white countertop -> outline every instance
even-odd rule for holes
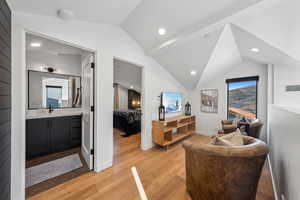
[[[73,108],[75,109],[56,109],[51,113],[50,114],[48,109],[46,109],[28,110],[27,112],[26,119],[32,119],[47,118],[58,117],[71,116],[82,115],[82,110],[78,108]]]

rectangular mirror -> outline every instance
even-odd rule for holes
[[[28,73],[28,109],[45,109],[50,107],[55,109],[60,108],[76,108],[81,107],[81,77],[77,76],[64,75],[52,73],[42,72],[29,70]]]

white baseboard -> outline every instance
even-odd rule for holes
[[[271,164],[270,157],[268,154],[267,158],[268,162],[271,175],[273,189],[275,197],[275,200],[279,200],[277,190],[275,181],[273,173],[272,165]]]
[[[98,172],[102,171],[110,167],[112,167],[113,163],[113,161],[111,160],[109,161],[107,161],[100,165],[96,166],[95,171]]]
[[[216,134],[218,131],[212,130],[203,130],[199,129],[195,131],[197,132],[195,133],[207,136],[211,136]]]
[[[147,144],[141,145],[141,149],[145,151],[146,151],[152,148],[153,147],[153,143],[149,143],[151,144]]]

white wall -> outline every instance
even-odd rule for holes
[[[287,85],[300,85],[300,67],[298,66],[280,66],[276,65],[274,68],[274,102],[276,105],[289,106],[300,106],[299,101],[300,103],[300,92],[286,92],[285,90]]]
[[[299,155],[299,149],[300,151],[299,143],[300,137],[299,133],[300,127],[300,107],[297,108],[293,107],[285,107],[273,105],[269,107],[270,125],[269,133],[270,135],[269,143],[270,149],[270,159],[276,187],[278,197],[279,196],[284,195],[286,200],[293,200],[300,199],[300,192],[298,184],[300,176],[299,175],[300,164]]]
[[[298,185],[299,176],[297,176],[300,166],[298,157],[299,147],[298,143],[299,139],[299,134],[300,108],[299,104],[300,100],[300,92],[286,92],[286,85],[300,85],[299,77],[300,73],[300,69],[299,66],[284,66],[274,65],[270,70],[270,80],[271,78],[273,83],[272,93],[273,91],[274,102],[270,102],[268,116],[269,121],[268,128],[268,140],[270,148],[270,163],[275,186],[275,192],[278,197],[285,196],[285,199],[300,199],[300,193],[297,187]]]
[[[140,91],[141,91],[142,83],[142,69],[130,63],[128,63],[114,59],[114,83],[119,83],[119,84],[128,88],[130,88],[130,86],[133,86],[135,90]]]
[[[118,90],[119,94],[118,92],[119,100],[119,109],[122,110],[127,110],[128,108],[128,88],[124,87],[121,85],[119,85],[118,88],[119,92]]]
[[[149,86],[151,85],[149,92],[151,92],[151,98],[149,98],[150,102],[147,102],[150,110],[147,114],[152,114],[148,117],[151,119],[158,119],[158,108],[160,104],[160,98],[161,92],[169,92],[182,93],[182,99],[183,107],[187,101],[190,101],[190,97],[189,94],[186,89],[184,89],[174,78],[174,81],[169,81],[167,78],[169,73],[156,62],[156,61],[152,59],[148,61],[151,66],[150,71],[151,76],[148,77],[150,78],[148,81]],[[180,113],[172,113],[166,114],[166,118],[172,117],[183,113],[183,111]],[[146,123],[151,123],[151,120],[150,120]],[[150,124],[146,127],[151,127],[151,124]]]
[[[97,148],[95,150],[95,169],[99,171],[112,165],[113,153],[113,65],[113,58],[119,58],[143,66],[143,89],[142,97],[143,99],[144,113],[143,117],[145,124],[142,124],[142,148],[145,149],[152,147],[151,125],[151,119],[157,119],[157,112],[158,102],[157,97],[161,91],[180,92],[186,95],[186,90],[161,66],[151,58],[146,56],[138,44],[119,28],[111,25],[78,21],[63,21],[52,17],[32,15],[21,13],[13,13],[12,22],[12,108],[12,200],[23,200],[25,196],[25,126],[26,84],[25,49],[25,30],[50,36],[54,38],[81,46],[96,51],[96,111],[95,144]]]
[[[197,132],[203,134],[208,135],[212,135],[217,133],[220,128],[220,121],[227,118],[227,85],[225,81],[226,79],[243,77],[254,76],[259,76],[258,91],[258,118],[263,121],[265,125],[262,132],[262,138],[266,140],[267,114],[267,66],[253,63],[249,62],[243,62],[235,66],[234,66],[225,73],[216,77],[213,77],[205,82],[200,82],[198,88],[191,92],[192,104],[192,111],[197,117]],[[200,95],[200,89],[218,89],[219,98],[218,101],[218,114],[210,113],[205,113],[201,112]]]
[[[79,55],[71,55],[63,54],[55,55],[39,51],[33,51],[27,50],[26,55],[26,64],[28,68],[29,69],[34,70],[41,71],[41,67],[54,67],[58,70],[55,73],[70,75],[81,76],[82,69],[81,62],[81,56]]]

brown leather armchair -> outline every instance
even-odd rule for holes
[[[238,128],[243,128],[243,129],[246,133],[247,136],[250,136],[259,139],[260,137],[261,132],[263,125],[263,123],[259,121],[251,123],[247,123],[247,122],[239,124],[239,126],[233,125],[233,120],[222,120],[221,122],[222,126],[222,130],[220,133],[226,134],[234,132]]]
[[[186,154],[186,177],[187,189],[193,200],[255,200],[256,196],[257,188],[258,183],[265,160],[268,153],[268,146],[263,142],[251,137],[243,136],[243,138],[245,145],[232,147],[219,146],[210,144],[208,140],[204,142],[196,138],[202,136],[195,136],[189,140],[184,141],[183,144]]]
[[[221,121],[222,127],[222,133],[225,134],[231,133],[235,131],[236,131],[237,127],[236,125],[233,125],[233,120],[223,120]]]
[[[260,134],[263,126],[263,123],[261,122],[257,122],[253,123],[250,123],[248,128],[245,128],[249,130],[246,130],[249,137],[250,136],[256,138],[260,139],[258,138],[260,138]]]

